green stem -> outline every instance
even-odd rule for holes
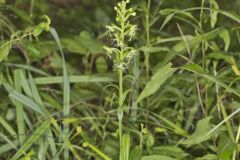
[[[217,83],[216,86],[216,92],[217,100],[217,104],[220,109],[221,112],[224,119],[227,119],[228,117],[226,110],[222,102],[222,98],[219,94],[219,91]],[[230,122],[228,119],[225,123],[226,123],[226,127],[231,141],[234,142],[235,140],[234,136],[234,132]],[[214,63],[214,73],[215,77],[217,74],[216,69],[216,65],[218,64]]]
[[[146,45],[148,46],[152,45],[150,43],[150,14],[151,0],[148,0],[147,9],[145,17],[145,22],[146,38]],[[146,68],[146,75],[147,81],[149,80],[150,72],[150,57],[149,52],[145,52],[145,61],[144,63],[146,64],[144,64]],[[146,105],[148,108],[149,104],[149,100],[147,97],[146,101]],[[146,117],[146,121],[148,118],[148,114],[147,112],[145,119]]]
[[[25,38],[25,37],[33,35],[32,31],[31,33],[25,34],[19,38],[13,39],[6,42],[2,45],[0,46],[0,50],[1,49],[7,45],[8,45],[15,42],[19,41]]]
[[[119,128],[119,138],[120,144],[121,146],[122,136],[122,127],[123,111],[123,71],[120,67],[119,72],[119,103],[118,101],[119,105],[118,108],[118,112]]]
[[[234,136],[234,132],[233,132],[231,124],[229,120],[227,120],[226,123],[227,130],[231,141],[234,142],[235,141]],[[224,119],[226,119],[228,116],[226,112],[225,108],[222,103],[223,102],[219,102],[220,104],[221,111]]]
[[[147,39],[147,43],[149,46],[150,42],[150,14],[151,0],[148,0],[147,10],[146,17],[146,27]]]
[[[235,142],[237,145],[239,140],[240,134],[240,123],[239,125],[237,135],[235,141]],[[235,160],[236,156],[239,151],[238,146],[235,151],[234,149],[232,160]]]
[[[145,16],[146,22],[145,27],[146,25],[146,32],[147,46],[150,46],[150,12],[151,0],[148,0],[147,9],[147,11]],[[146,52],[145,55],[145,61],[146,73],[148,79],[149,77],[150,64],[149,60],[150,62],[149,57],[149,52]]]
[[[203,16],[203,9],[205,1],[206,0],[202,0],[201,5],[200,17],[200,21],[199,24],[200,28],[202,28]]]
[[[30,17],[33,17],[33,13],[34,5],[34,0],[31,0],[30,13]]]
[[[121,148],[122,142],[122,135],[123,131],[122,127],[123,111],[123,66],[120,66],[119,70],[118,68],[119,78],[119,95],[118,104],[119,102],[118,111],[119,128],[119,137],[120,151],[119,153],[121,153],[122,147]],[[125,22],[124,20],[121,24],[121,39],[122,43],[120,47],[121,51],[120,52],[120,60],[123,61],[124,61],[124,55],[125,39]],[[120,155],[122,154],[118,154]]]

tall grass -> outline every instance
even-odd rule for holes
[[[234,6],[240,5],[238,1],[230,3],[213,0],[190,1],[159,1],[153,0],[133,1],[125,0],[120,2],[103,0],[95,1],[46,1],[0,1],[0,142],[0,159],[21,160],[33,159],[46,160],[50,159],[105,160],[205,160],[239,160],[239,137],[240,133],[239,120],[239,68],[238,64],[239,30],[240,19]]]

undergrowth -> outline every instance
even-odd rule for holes
[[[59,1],[52,0],[10,1],[0,0],[0,136],[0,159],[7,160],[50,160],[54,159],[101,160],[219,160],[239,160],[239,141],[240,131],[239,114],[240,88],[239,78],[240,74],[239,65],[239,25],[240,21],[238,8],[240,4],[239,0],[229,3],[222,1],[211,0],[191,1],[164,1],[153,0],[131,1],[127,0],[119,2],[115,1],[101,0],[77,1],[79,0]]]

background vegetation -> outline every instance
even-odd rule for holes
[[[60,159],[69,160],[73,159],[82,160],[118,159],[125,160],[240,160],[238,143],[240,134],[239,111],[240,84],[239,80],[240,72],[238,68],[239,58],[239,25],[240,21],[239,12],[240,1],[192,0],[179,1],[175,0],[132,0],[127,6],[126,16],[116,15],[116,10],[122,13],[126,11],[124,7],[119,9],[113,8],[121,1],[111,0],[0,0],[0,159],[5,160],[45,160]],[[120,30],[113,28],[115,24]]]

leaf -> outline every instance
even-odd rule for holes
[[[69,79],[70,83],[104,83],[113,82],[116,81],[112,78],[107,76],[95,75],[83,75],[79,76],[75,75],[77,76],[69,76]],[[61,76],[57,76],[55,77],[39,77],[35,78],[35,80],[36,84],[40,85],[55,84],[59,83],[63,83],[63,78]]]
[[[174,17],[174,14],[169,14],[165,19],[160,29],[160,31],[164,28],[167,23]]]
[[[43,43],[47,45],[43,46],[45,47],[39,45],[42,43],[38,42],[37,43],[29,42],[28,40],[24,40],[20,42],[27,55],[28,55],[32,62],[33,61],[38,60],[42,58],[47,56],[46,52],[42,51],[47,48],[48,49],[47,53],[49,54],[49,50],[54,51],[54,49],[50,48],[47,44],[48,43]]]
[[[157,39],[155,43],[155,44],[159,44],[163,43],[172,42],[182,41],[183,40],[182,36],[177,36],[179,37],[173,37],[163,38],[161,37],[157,38]],[[183,36],[188,39],[192,36],[187,35],[185,35]],[[163,48],[165,47],[161,47],[159,48]]]
[[[208,58],[212,58],[218,60],[222,59],[228,63],[231,64],[232,62],[232,60],[231,60],[233,57],[220,52],[213,52],[215,53],[211,53],[207,55]]]
[[[188,45],[190,49],[191,49],[198,45],[203,41],[208,41],[213,39],[218,36],[219,36],[219,34],[223,29],[218,28],[216,29],[211,31],[207,33],[205,33],[201,35],[193,36],[189,36],[185,37]],[[186,42],[182,41],[178,43],[172,47],[173,50],[177,52],[182,52],[187,50],[186,46]]]
[[[3,65],[8,66],[15,68],[21,68],[29,71],[33,71],[32,72],[40,74],[41,75],[47,76],[51,75],[47,73],[46,72],[39,69],[35,67],[28,65],[15,64],[11,63],[6,63]]]
[[[161,52],[169,51],[169,48],[165,47],[154,47],[150,46],[152,47],[146,46],[141,47],[139,50],[141,50],[141,51],[150,53]]]
[[[142,159],[140,160],[176,160],[178,159],[174,159],[166,156],[156,155],[152,155],[150,156],[146,156],[142,157]]]
[[[176,69],[171,68],[172,64],[170,63],[168,64],[162,68],[158,69],[155,74],[151,77],[151,79],[147,84],[143,91],[141,93],[137,100],[137,103],[141,101],[143,99],[155,93],[168,78],[172,76],[175,70]]]
[[[54,139],[50,137],[53,137],[53,134],[51,129],[48,129],[48,133],[47,133],[49,136],[49,138],[47,138],[50,148],[50,149],[52,152],[52,157],[57,157],[54,159],[59,160],[59,156],[57,154],[57,143],[55,143]],[[56,126],[60,128],[60,127],[56,125]]]
[[[224,10],[218,10],[218,12],[233,20],[239,23],[240,23],[240,16],[237,14],[233,12],[229,12]]]
[[[192,135],[186,140],[182,141],[181,144],[185,144],[189,145],[198,144],[207,140],[211,138],[212,136],[212,134],[207,135],[209,136],[204,136],[211,130],[212,126],[210,122],[210,121],[212,117],[207,117],[199,121],[198,122],[196,128],[196,129]]]
[[[5,140],[11,147],[11,148],[15,148],[13,149],[18,150],[17,146],[8,138],[9,137],[3,134],[5,133],[0,132],[0,135],[1,139]],[[2,149],[2,148],[1,147],[1,149]]]
[[[237,147],[236,144],[232,143],[231,141],[225,133],[224,133],[222,134],[221,134],[219,139],[218,146],[218,159],[221,160],[226,160],[230,159],[231,156],[233,152]]]
[[[19,75],[21,77],[20,82],[21,82],[21,86],[24,92],[28,97],[32,98],[33,96],[32,97],[32,92],[28,81],[24,72],[22,70]]]
[[[160,11],[160,14],[163,15],[167,15],[167,16],[164,21],[160,29],[161,30],[165,27],[168,22],[170,22],[171,19],[177,14],[179,14],[183,16],[187,17],[191,19],[195,22],[197,22],[197,21],[191,13],[184,11],[183,10],[167,8],[168,9],[164,9]]]
[[[41,115],[45,115],[40,108],[42,108],[37,104],[30,98],[16,91],[12,91],[9,95],[11,98],[23,104],[25,105],[23,106],[25,106],[41,114]]]
[[[35,154],[34,150],[32,149],[30,152],[25,155],[23,155],[25,156],[18,160],[31,160],[32,158]]]
[[[24,114],[23,104],[17,101],[14,102],[14,103],[16,107],[16,118],[17,118],[16,122],[18,130],[19,142],[21,146],[23,144],[26,137],[25,134],[26,132],[25,131]],[[21,93],[22,91],[21,83],[23,82],[21,82],[22,76],[21,78],[22,72],[20,69],[16,69],[14,72],[14,87],[17,92]]]
[[[237,109],[225,118],[223,119],[225,120],[223,120],[212,129],[207,133],[203,136],[206,137],[211,134],[216,130],[222,125],[228,121],[229,121],[230,117],[231,118],[240,112],[240,108]]]
[[[184,66],[184,70],[185,69],[192,71],[196,71],[195,72],[204,74],[204,69],[200,66],[197,64],[188,64]]]
[[[152,150],[152,154],[157,154],[167,156],[171,156],[172,158],[183,159],[189,155],[186,153],[180,148],[176,146],[157,146],[159,147],[154,147]]]
[[[68,118],[70,114],[70,85],[69,78],[67,70],[66,65],[64,54],[62,48],[59,37],[55,29],[54,28],[50,28],[50,32],[54,38],[60,51],[62,58],[62,62],[63,78],[62,76],[63,84],[63,114],[64,118]],[[65,124],[63,127],[63,133],[65,137],[68,137],[69,131],[70,131],[69,124]],[[64,153],[64,159],[69,159],[69,149],[67,148],[65,148]]]
[[[39,107],[41,107],[41,110],[46,114],[50,114],[47,109],[44,105],[44,104],[41,97],[35,82],[31,74],[30,73],[28,74],[29,80],[29,85],[32,92],[32,97],[37,104],[39,104]]]
[[[182,68],[198,74],[201,76],[202,76],[207,79],[213,82],[226,89],[230,92],[231,92],[239,97],[240,97],[240,93],[234,89],[230,87],[220,80],[213,76],[209,74],[204,73],[204,71],[202,67],[196,64],[189,64],[182,67]]]
[[[130,145],[130,138],[129,134],[124,134],[122,138],[121,148],[120,152],[121,150],[120,155],[120,160],[129,160]]]
[[[20,142],[17,140],[13,140],[15,141],[11,141],[11,144],[7,143],[5,144],[1,144],[0,149],[0,155],[2,155],[4,153],[9,151],[10,150],[15,149],[15,145],[16,146],[20,145],[18,143]]]
[[[136,148],[135,146],[133,150],[131,150],[129,160],[141,160],[142,154],[142,147],[140,146],[136,146]]]
[[[11,43],[9,42],[7,42],[1,46],[0,49],[0,62],[7,58],[8,55],[10,51],[11,47]]]
[[[28,149],[41,138],[43,134],[47,131],[50,126],[50,122],[49,120],[45,120],[34,132],[25,142],[21,148],[19,149],[18,150],[13,156],[10,160],[16,160],[22,155],[27,152]]]
[[[217,156],[213,154],[209,154],[205,155],[205,156],[194,159],[195,160],[217,160]]]
[[[96,54],[104,52],[103,51],[103,46],[101,42],[92,37],[91,33],[90,33],[87,31],[83,31],[78,35],[80,36],[75,36],[74,39],[64,39],[63,42],[63,47],[75,53],[77,53],[85,55],[88,53]]]
[[[121,101],[124,102],[128,94],[133,91],[132,89],[128,89],[124,91],[122,97]]]
[[[84,46],[74,39],[67,38],[63,38],[65,39],[62,39],[63,48],[69,51],[69,52],[82,54],[85,55],[86,55],[88,51]]]
[[[219,36],[222,38],[225,44],[225,46],[224,50],[227,51],[228,51],[230,44],[231,40],[230,39],[229,31],[226,29],[225,29],[221,31]]]
[[[12,127],[5,119],[0,116],[0,122],[1,126],[7,130],[8,132],[8,134],[9,132],[11,136],[16,136],[17,135],[13,128]]]
[[[218,11],[215,11],[219,9],[219,7],[216,1],[214,0],[209,0],[210,2],[210,4],[213,9],[212,11],[211,9],[211,27],[214,28],[216,24],[217,20]]]
[[[87,142],[84,142],[83,145],[83,147],[88,147],[97,153],[98,157],[102,157],[102,159],[107,160],[111,160],[111,158],[110,158],[104,153],[95,146]],[[122,160],[127,160],[128,159],[124,159]],[[121,160],[123,159],[119,159]]]

